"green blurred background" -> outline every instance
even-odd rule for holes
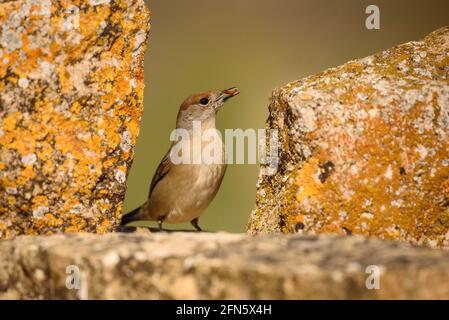
[[[190,94],[208,90],[223,89],[233,86],[239,87],[241,94],[226,104],[219,114],[217,123],[220,130],[227,128],[262,128],[268,115],[268,99],[272,90],[289,82],[340,64],[352,59],[366,56],[404,42],[420,39],[431,31],[449,24],[449,0],[397,0],[371,1],[349,0],[181,0],[155,0],[147,2],[153,13],[149,47],[145,60],[145,81],[144,112],[133,165],[129,176],[125,204],[125,213],[138,206],[145,201],[153,174],[169,145],[169,135],[174,126],[179,104]],[[200,226],[209,231],[243,232],[249,215],[254,206],[258,169],[258,165],[230,165],[219,193],[200,220]],[[365,25],[365,8],[371,4],[379,5],[381,16],[380,30],[366,30]],[[191,228],[188,224],[164,226],[172,229]]]

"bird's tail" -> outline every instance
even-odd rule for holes
[[[142,206],[140,206],[124,215],[122,217],[120,225],[123,226],[131,222],[136,220],[136,218],[140,211],[141,207]]]

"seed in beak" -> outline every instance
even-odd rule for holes
[[[222,91],[225,95],[234,96],[238,94],[239,94],[239,92],[238,88],[234,87],[232,87],[228,89]]]
[[[222,91],[221,99],[222,97],[223,101],[225,101],[232,97],[237,96],[235,95],[239,94],[239,90],[235,87],[233,87]]]

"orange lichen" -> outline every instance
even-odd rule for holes
[[[0,155],[1,187],[9,192],[0,196],[0,234],[4,237],[9,237],[22,233],[35,234],[62,231],[72,232],[83,231],[104,232],[112,230],[118,224],[125,189],[123,181],[116,180],[116,171],[121,169],[126,174],[132,160],[133,148],[138,134],[143,102],[143,54],[145,38],[149,28],[149,12],[142,0],[130,1],[119,0],[95,5],[86,0],[78,1],[65,0],[46,9],[43,5],[33,5],[29,14],[21,18],[24,27],[19,35],[21,44],[20,48],[6,52],[0,60],[0,79],[0,90],[9,94],[8,112],[1,114],[0,122],[2,151]],[[0,21],[6,25],[8,17],[16,11],[21,10],[22,2],[0,4]],[[122,150],[121,144],[124,131],[131,146]],[[143,46],[135,49],[136,39],[142,40]]]
[[[296,180],[297,178],[297,183],[300,187],[297,192],[296,199],[299,202],[301,202],[307,198],[316,196],[320,194],[320,190],[322,186],[317,179],[316,175],[318,170],[318,162],[316,159],[312,159],[305,164],[297,173]]]
[[[449,198],[449,179],[447,179],[443,184],[443,192],[447,195],[445,196]]]
[[[3,118],[2,127],[3,127],[3,131],[8,131],[12,132],[15,130],[18,119],[20,119],[20,115],[21,116],[19,112],[16,112],[12,113]]]
[[[386,238],[399,238],[400,230],[415,238],[419,238],[422,230],[415,227],[418,220],[423,228],[433,228],[442,209],[432,203],[438,195],[438,188],[433,187],[442,184],[443,179],[449,174],[449,168],[438,165],[447,155],[445,150],[449,150],[449,143],[442,142],[435,155],[426,155],[425,163],[413,169],[406,163],[420,163],[422,156],[416,150],[417,146],[430,149],[435,146],[434,135],[418,134],[414,126],[415,121],[422,112],[423,105],[417,104],[406,120],[399,112],[391,121],[395,123],[403,122],[399,128],[393,127],[380,118],[369,119],[365,122],[366,128],[363,138],[352,139],[344,133],[329,135],[326,145],[337,146],[343,151],[337,156],[341,159],[350,159],[358,171],[351,173],[351,166],[344,169],[338,167],[324,184],[317,181],[318,164],[328,160],[340,163],[331,149],[321,149],[303,165],[296,175],[296,184],[298,185],[297,202],[302,204],[307,198],[309,203],[320,203],[319,211],[313,210],[304,214],[314,216],[315,226],[310,226],[315,232],[326,233],[342,232],[342,227],[360,234],[382,235]],[[434,166],[438,174],[432,173],[429,168],[419,175],[426,183],[423,190],[414,182],[415,171]],[[344,221],[339,221],[338,212],[349,213]],[[396,224],[400,229],[388,229]],[[399,134],[407,140],[396,138]],[[338,221],[338,223],[329,223],[329,221]],[[363,218],[363,213],[370,218]],[[372,205],[366,206],[368,200]]]
[[[289,84],[275,91],[270,108],[269,127],[280,130],[281,161],[279,171],[272,177],[261,176],[256,208],[248,224],[250,232],[264,232],[268,231],[324,233],[357,234],[409,241],[434,247],[449,246],[449,204],[448,197],[449,181],[449,143],[447,125],[449,110],[447,42],[443,48],[435,39],[449,36],[449,28],[442,28],[421,41],[401,45],[369,57],[357,60]]]
[[[109,229],[110,227],[110,223],[109,221],[105,219],[97,226],[96,231],[97,233],[102,234],[106,233]]]

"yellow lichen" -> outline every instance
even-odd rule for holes
[[[112,230],[119,220],[124,194],[123,184],[117,182],[115,175],[116,170],[122,170],[125,174],[130,166],[133,152],[132,147],[121,151],[122,132],[127,131],[134,146],[137,138],[143,103],[143,46],[138,50],[134,49],[136,34],[148,32],[150,14],[143,1],[130,2],[122,0],[93,6],[88,0],[75,1],[67,0],[51,6],[51,16],[42,15],[41,5],[33,5],[29,15],[22,17],[21,48],[5,53],[0,61],[0,78],[7,77],[0,81],[0,89],[4,92],[22,91],[20,99],[13,99],[8,111],[0,120],[2,151],[0,161],[0,169],[5,172],[0,179],[3,188],[9,188],[10,194],[0,198],[0,232],[4,238],[19,233],[37,234],[61,231],[74,232],[84,230],[103,233]],[[0,3],[0,21],[4,22],[14,11],[21,10],[22,2]],[[1,223],[8,218],[9,224]]]

